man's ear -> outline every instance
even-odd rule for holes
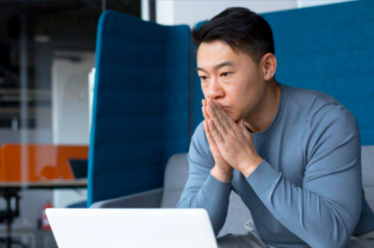
[[[268,53],[264,55],[261,62],[263,68],[264,76],[264,80],[267,81],[271,80],[274,76],[276,71],[277,65],[277,60],[274,54],[270,53]]]

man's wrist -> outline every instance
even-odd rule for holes
[[[231,180],[233,175],[233,169],[226,171],[224,171],[219,168],[215,165],[212,169],[211,171],[211,175],[218,180],[222,182],[227,182]]]
[[[244,176],[246,178],[253,173],[254,170],[260,165],[263,160],[260,156],[257,156],[253,161],[245,163],[240,171]]]

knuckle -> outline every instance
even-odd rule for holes
[[[213,136],[214,138],[218,138],[218,134],[215,132],[214,131]]]
[[[220,122],[219,125],[222,130],[224,127],[225,126],[221,123],[223,122]]]

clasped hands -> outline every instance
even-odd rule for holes
[[[252,136],[245,126],[243,118],[236,123],[228,113],[226,113],[218,103],[212,100],[203,100],[203,108],[202,106],[203,115],[205,119],[203,125],[210,148],[215,161],[215,165],[211,171],[212,176],[221,181],[225,182],[231,180],[233,171],[235,169],[241,172],[247,178],[257,167],[263,159],[257,154],[253,141]]]

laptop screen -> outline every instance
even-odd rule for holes
[[[88,170],[88,160],[84,159],[69,159],[69,162],[75,178],[77,179],[86,178],[87,178]]]

